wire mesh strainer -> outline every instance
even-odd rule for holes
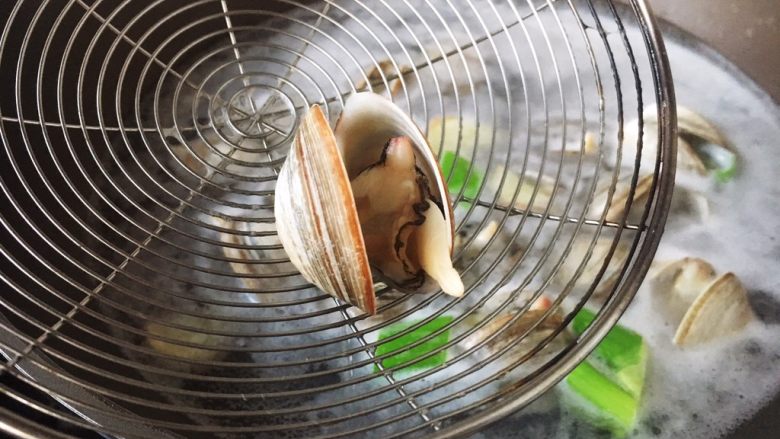
[[[120,437],[293,437],[447,435],[469,432],[527,404],[566,375],[590,351],[626,308],[649,266],[665,221],[674,176],[674,97],[663,45],[644,1],[632,0],[629,7],[599,1],[515,2],[452,0],[303,2],[289,1],[17,1],[0,4],[3,31],[0,37],[0,137],[3,145],[0,332],[2,406],[0,428],[27,436],[100,433]],[[458,244],[453,257],[467,287],[466,297],[456,300],[443,294],[403,296],[378,283],[379,315],[369,317],[311,287],[291,266],[274,234],[273,187],[302,110],[319,102],[333,123],[350,93],[366,89],[389,96],[425,130],[435,153],[454,162],[444,168],[456,206]],[[647,126],[635,142],[623,144],[623,126],[655,103],[660,124]],[[572,317],[584,306],[599,312],[593,325],[579,337],[568,331]],[[400,345],[418,356],[400,356],[384,347]]]

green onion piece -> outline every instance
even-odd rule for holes
[[[407,346],[433,333],[451,323],[453,316],[441,316],[396,339],[378,344],[376,351],[376,356],[399,352],[384,359],[380,362],[385,369],[407,363],[411,363],[397,371],[401,373],[419,371],[432,368],[440,365],[446,360],[447,352],[443,350],[429,357],[415,361],[421,357],[443,346],[449,341],[450,335],[449,329],[444,331],[430,339],[410,349]],[[380,342],[397,334],[415,325],[419,325],[420,321],[401,322],[391,325],[381,330],[378,338]],[[374,371],[379,373],[379,367],[375,366]]]
[[[483,179],[479,172],[473,167],[469,161],[461,157],[450,151],[445,151],[440,159],[444,177],[449,177],[448,186],[450,193],[457,194],[463,191],[464,196],[474,200],[477,196]],[[471,174],[468,173],[471,168]]]
[[[626,390],[637,399],[641,397],[645,379],[646,366],[648,355],[647,347],[642,338],[639,334],[620,325],[616,325],[607,334],[594,351],[597,359],[601,360],[614,375],[616,381]],[[573,319],[572,330],[578,335],[582,334],[593,321],[596,313],[583,308]]]
[[[609,430],[616,436],[624,436],[634,425],[638,411],[638,401],[630,394],[586,361],[577,366],[566,378],[566,383],[579,400],[572,408],[580,408],[581,415],[592,424]]]
[[[723,146],[709,143],[704,143],[697,146],[697,150],[703,159],[707,168],[714,171],[713,174],[716,181],[720,183],[726,183],[732,180],[736,176],[737,170],[737,155],[732,151]]]
[[[733,180],[736,175],[737,171],[736,160],[735,160],[730,167],[719,169],[715,171],[714,176],[716,181],[720,183],[727,183],[732,180]]]

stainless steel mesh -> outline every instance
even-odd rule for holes
[[[383,437],[466,434],[527,404],[561,379],[588,354],[626,307],[648,268],[662,231],[674,176],[674,95],[662,41],[644,1],[634,0],[627,6],[598,1],[349,0],[333,2],[207,0],[109,1],[16,1],[0,4],[0,144],[1,227],[0,372],[0,429],[28,437],[99,434],[121,437]],[[467,178],[485,176],[471,189],[453,184],[459,242],[454,257],[466,285],[467,296],[457,300],[442,294],[402,295],[378,283],[379,315],[370,317],[316,290],[294,270],[276,238],[272,208],[274,183],[303,109],[318,102],[334,123],[347,96],[363,89],[385,94],[411,115],[427,133],[435,153],[465,157]],[[645,127],[646,135],[624,146],[624,123],[655,103],[661,124]],[[397,355],[377,348],[414,333],[404,350],[430,345],[420,357],[390,362]],[[579,337],[570,332],[570,320],[584,306],[599,312],[593,325]],[[552,304],[540,313],[531,311],[543,296]],[[429,367],[409,368],[423,359]]]

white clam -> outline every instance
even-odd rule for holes
[[[477,124],[473,119],[469,118],[455,116],[433,117],[428,124],[428,139],[431,147],[437,150],[441,147],[443,151],[450,151],[457,154],[462,158],[472,161],[475,149],[480,150],[490,147],[490,135],[486,134],[491,132],[493,127],[483,124]]]
[[[460,250],[464,248],[468,242],[468,237],[472,234],[476,234],[468,249],[469,256],[475,256],[485,248],[499,231],[499,223],[494,220],[490,220],[485,226],[480,228],[480,224],[476,222],[465,225],[455,237],[454,245],[456,250]]]
[[[653,174],[641,176],[637,181],[632,194],[632,185],[633,177],[628,177],[617,181],[614,188],[614,192],[610,194],[612,188],[607,183],[595,196],[589,210],[589,216],[599,219],[606,210],[605,220],[612,222],[619,222],[624,219],[629,222],[638,221],[641,217],[641,215],[646,206],[654,181]],[[632,197],[632,201],[629,212],[626,212],[627,204],[630,196]]]
[[[406,84],[401,78],[412,70],[406,65],[399,66],[400,70],[396,70],[394,62],[386,58],[375,65],[369,70],[364,79],[360,80],[355,88],[358,90],[364,90],[374,88],[378,91],[388,92],[390,96],[395,96],[401,92],[404,86],[408,87],[412,77],[405,78]],[[388,80],[387,78],[394,78]]]
[[[684,258],[668,264],[657,272],[651,282],[655,298],[660,302],[661,308],[674,325],[679,323],[672,341],[678,346],[689,346],[701,344],[724,337],[743,328],[753,319],[754,315],[747,296],[747,292],[735,274],[729,272],[718,277],[712,265],[700,258]]]
[[[547,309],[529,309],[512,322],[512,320],[519,311],[515,310],[504,312],[483,326],[477,331],[463,341],[464,349],[471,349],[496,334],[500,334],[487,343],[491,354],[499,351],[522,335],[526,336],[516,348],[522,351],[532,347],[548,336],[562,324],[562,315],[558,312],[548,313]]]
[[[597,158],[600,151],[598,136],[597,134],[591,131],[586,131],[581,140],[567,141],[564,149],[560,149],[557,147],[552,147],[551,152],[562,154],[566,157],[575,159],[581,156],[584,158]]]
[[[387,99],[373,93],[359,93],[349,97],[334,131],[330,128],[320,106],[313,106],[304,117],[287,159],[280,172],[275,195],[275,212],[278,235],[291,261],[306,279],[331,295],[373,314],[376,309],[372,271],[388,284],[407,292],[430,292],[440,287],[447,295],[462,296],[464,288],[459,275],[452,266],[453,227],[451,206],[441,173],[424,137],[410,118]]]
[[[191,328],[191,330],[174,327],[151,321],[146,322],[145,329],[148,335],[147,344],[158,353],[173,357],[202,362],[220,360],[230,351],[225,347],[231,345],[232,338],[214,333],[218,331],[231,330],[229,322],[176,313],[165,316],[165,321]]]
[[[613,238],[608,236],[601,236],[593,243],[590,237],[579,237],[571,245],[570,251],[564,263],[558,270],[555,276],[556,283],[561,286],[567,285],[572,279],[577,278],[574,284],[574,288],[587,289],[594,282],[603,268],[611,249],[615,245],[609,262],[601,277],[597,288],[594,292],[595,296],[600,297],[607,295],[620,279],[622,266],[626,263],[629,256],[629,246],[626,240],[620,240],[615,244]],[[579,269],[583,270],[578,275]]]
[[[680,134],[694,137],[702,140],[708,143],[720,145],[726,147],[728,143],[726,139],[715,126],[700,115],[687,107],[681,106],[677,106],[678,129]],[[646,119],[651,114],[655,114],[656,106],[648,108],[645,112]]]
[[[605,180],[598,185],[596,193],[588,211],[589,218],[598,219],[604,214],[606,221],[618,223],[624,219],[628,223],[639,223],[649,202],[649,196],[653,188],[654,178],[652,174],[639,176],[634,189],[630,211],[626,211],[627,203],[631,190],[632,177],[622,178],[616,182],[611,199],[609,198],[611,186],[609,180]],[[703,193],[690,187],[680,185],[675,188],[669,212],[673,213],[667,223],[667,227],[677,226],[691,222],[704,222],[709,218],[710,205],[709,201]]]
[[[678,145],[677,168],[692,175],[706,176],[712,173],[717,180],[724,182],[733,178],[737,167],[737,155],[721,132],[711,123],[694,111],[683,106],[677,106]],[[658,134],[657,106],[649,106],[644,111],[642,117],[644,124],[643,128],[640,170],[644,173],[653,172],[657,156]],[[637,149],[639,137],[639,119],[633,119],[624,126],[623,147],[619,154],[622,167],[634,167],[639,152]],[[612,150],[604,157],[609,165],[616,166],[618,157],[618,151]]]
[[[534,367],[544,362],[566,345],[570,338],[565,331],[556,334],[563,323],[563,315],[559,307],[551,310],[552,303],[546,296],[540,296],[529,309],[523,312],[521,305],[512,306],[489,320],[485,310],[474,315],[474,320],[479,320],[481,328],[458,344],[458,348],[464,351],[478,349],[473,354],[475,358],[483,361],[507,348],[510,344],[514,345],[498,359],[490,359],[506,364],[522,361],[525,367]],[[534,352],[531,358],[523,358]]]
[[[679,323],[699,294],[716,278],[716,272],[712,265],[703,259],[695,258],[684,258],[679,260],[669,263],[659,270],[652,280],[652,286],[655,291],[655,297],[659,299],[661,308],[671,321]]]
[[[674,336],[674,343],[681,346],[695,345],[717,339],[742,329],[753,319],[753,313],[748,300],[746,291],[737,277],[732,273],[726,273],[717,279],[705,290],[699,295],[684,316]]]
[[[551,202],[555,194],[556,189],[555,180],[549,177],[528,172],[523,176],[510,170],[506,170],[503,165],[495,165],[488,175],[486,182],[489,196],[488,202],[492,202],[492,195],[496,194],[496,202],[502,206],[510,206],[519,210],[532,210],[536,212],[543,212]]]

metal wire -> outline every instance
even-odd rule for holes
[[[674,95],[663,45],[645,1],[632,0],[629,7],[588,0],[485,2],[466,0],[343,1],[333,2],[198,0],[37,2],[20,0],[1,5],[0,64],[1,222],[0,371],[0,430],[18,436],[231,437],[449,436],[469,433],[529,403],[560,380],[590,352],[627,306],[648,268],[665,222],[674,176]],[[455,154],[467,162],[466,181],[483,175],[475,189],[450,185],[457,210],[455,263],[466,284],[467,296],[401,295],[378,283],[379,315],[370,317],[318,291],[297,273],[276,239],[272,206],[275,180],[303,110],[318,103],[333,122],[351,93],[367,90],[387,95],[427,131],[434,154]],[[399,362],[379,347],[442,321],[447,322],[405,344],[405,351],[437,343],[418,357]],[[639,129],[657,137],[657,145],[623,144],[624,126],[636,117]],[[570,329],[571,319],[584,307],[598,311],[592,327],[577,337]],[[551,304],[531,324],[515,330],[542,298]],[[657,103],[659,125],[642,126],[643,107]],[[409,372],[413,363],[428,359],[432,365]],[[648,174],[652,180],[644,195],[640,181]],[[619,203],[626,204],[618,216],[609,209]]]

